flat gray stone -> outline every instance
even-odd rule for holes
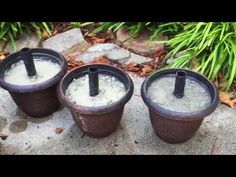
[[[39,46],[39,44],[41,39],[35,34],[29,34],[25,33],[20,36],[20,37],[16,42],[16,51],[18,51],[25,47],[34,48],[40,47]],[[11,45],[9,44],[11,43],[8,43],[5,48],[4,51],[7,52],[11,53],[15,52]]]
[[[65,55],[76,50],[82,50],[88,46],[88,44],[86,40],[84,38],[79,28],[74,28],[65,32],[61,33],[49,38],[42,43],[43,48],[46,48],[54,50],[61,53]]]
[[[206,117],[194,137],[185,143],[181,144],[168,144],[159,139],[154,132],[150,122],[148,110],[141,97],[140,92],[141,85],[145,78],[143,78],[131,75],[134,85],[134,92],[132,98],[125,106],[123,116],[120,123],[115,132],[105,138],[97,139],[84,136],[75,123],[68,109],[64,108],[56,112],[51,116],[39,119],[30,118],[21,114],[7,91],[0,89],[0,116],[7,120],[2,127],[2,133],[9,136],[6,140],[0,140],[0,154],[157,154],[178,154],[182,155],[187,154],[236,154],[236,123],[235,125],[236,110],[223,105],[220,105],[210,116]],[[18,121],[27,121],[27,128],[17,132],[11,132],[12,124]],[[57,127],[63,128],[63,132],[59,134],[54,133]]]
[[[149,31],[143,31],[139,36],[129,39],[130,37],[129,32],[126,30],[122,28],[120,28],[117,32],[116,34],[117,38],[118,41],[122,43],[124,47],[133,51],[138,54],[145,55],[150,55],[159,50],[163,50],[164,49],[164,45],[163,41],[165,41],[169,38],[166,36],[160,36],[151,43],[149,45],[149,41],[150,35],[151,35]]]
[[[87,63],[91,62],[95,57],[104,56],[105,56],[110,60],[115,61],[122,64],[123,63],[132,61],[133,62],[139,63],[139,64],[151,61],[153,59],[146,57],[141,56],[130,52],[129,51],[118,46],[112,43],[105,43],[103,44],[96,44],[92,46],[85,51],[80,55],[75,58],[75,60],[80,61]]]
[[[127,63],[130,62],[134,62],[140,64],[141,64],[152,61],[154,59],[151,58],[142,56],[137,54],[131,53],[131,54],[130,58],[126,61]]]
[[[97,44],[96,44],[87,49],[87,52],[108,52],[114,49],[119,49],[117,50],[121,49],[116,45],[112,43],[99,43]]]

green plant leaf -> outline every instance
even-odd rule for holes
[[[42,22],[43,25],[46,30],[50,36],[52,35],[51,31],[48,26],[46,22]]]
[[[16,51],[16,43],[13,37],[11,32],[9,30],[8,35],[10,39],[10,43],[14,51]]]

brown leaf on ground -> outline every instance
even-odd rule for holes
[[[67,56],[65,57],[68,62],[71,60],[72,60],[72,58]]]
[[[2,60],[6,58],[6,57],[9,53],[8,52],[0,51],[0,60]]]
[[[236,103],[236,98],[233,99],[233,95],[230,93],[220,91],[219,96],[221,102],[231,107],[231,108],[235,108],[234,107]]]
[[[58,30],[56,28],[52,33],[53,36],[57,34],[58,34]]]
[[[45,38],[49,38],[50,36],[46,29],[44,29],[42,33],[42,37]]]
[[[56,128],[55,130],[56,134],[61,134],[63,132],[63,128]]]
[[[82,61],[76,61],[72,59],[68,61],[68,69],[69,71],[75,68],[85,65],[86,64]]]
[[[142,70],[141,75],[142,76],[146,76],[153,72],[154,70],[151,66],[147,65],[146,65],[140,70]]]
[[[84,37],[88,36],[90,32],[88,31],[84,33]]]
[[[156,51],[153,56],[155,58],[159,58],[166,54],[167,53],[166,50],[161,49],[161,50]]]
[[[54,29],[52,33],[53,36],[59,33],[65,32],[66,31],[70,29],[71,28],[70,23],[66,22],[60,22],[62,23],[58,23]]]
[[[128,62],[130,63],[123,64],[123,66],[126,71],[130,71],[135,72],[141,71],[141,69],[137,63],[133,62]]]
[[[105,43],[106,42],[106,38],[99,38],[95,36],[91,36],[93,37],[89,37],[91,38],[89,39],[93,44],[98,43]]]
[[[0,60],[1,60],[5,59],[5,55],[1,55],[0,53]]]
[[[81,66],[86,64],[82,61],[80,61],[70,60],[70,64],[74,66]]]
[[[91,44],[87,44],[89,45],[87,46],[82,49],[69,53],[66,57],[67,61],[68,61],[81,54],[90,47],[91,47]]]
[[[98,56],[100,57],[95,57],[91,63],[98,63],[111,65],[113,63],[105,56]]]
[[[0,137],[2,140],[6,140],[8,136],[3,134],[4,133],[0,133]]]
[[[154,59],[148,63],[146,64],[149,65],[151,68],[156,69],[161,65],[161,64],[163,57],[166,53],[166,52],[167,51],[162,49],[157,51],[151,56],[150,57]]]
[[[81,51],[75,51],[77,52],[69,53],[68,56],[70,58],[72,58],[81,54],[83,52]]]

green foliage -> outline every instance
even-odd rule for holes
[[[211,80],[214,81],[216,78],[218,73],[220,72],[224,75],[227,82],[223,89],[228,90],[232,84],[235,78],[236,74],[236,23],[230,22],[225,23],[217,22],[211,22],[207,23],[203,22],[193,22],[185,24],[183,31],[176,35],[171,39],[166,44],[171,47],[171,50],[166,57],[167,58],[176,56],[177,53],[182,52],[182,55],[176,58],[170,66],[179,68],[188,67],[192,68],[191,61],[195,60],[194,61],[198,63],[196,70],[205,75]]]
[[[44,29],[49,33],[47,34],[52,35],[51,32],[53,30],[54,26],[55,25],[51,22],[31,22],[25,23],[27,22],[0,22],[0,43],[5,42],[3,41],[8,42],[8,40],[15,51],[16,49],[16,42],[15,42],[19,36],[21,34],[24,32],[37,32],[35,33],[39,36],[37,37],[42,37],[42,32]]]
[[[70,22],[70,26],[73,28],[78,28],[87,26],[92,24],[95,22]]]
[[[47,22],[0,22],[0,43],[5,42],[10,42],[10,43],[14,50],[16,50],[16,42],[15,42],[22,33],[25,32],[31,33],[32,32],[36,33],[39,38],[41,38],[43,34],[43,31],[46,30],[49,36],[51,36],[55,26],[56,26],[57,23]],[[70,22],[68,25],[73,28],[84,27],[92,24],[95,22]],[[0,49],[1,51],[1,47]]]
[[[148,30],[151,32],[150,41],[151,41],[157,38],[160,34],[171,36],[176,34],[180,31],[181,31],[183,27],[183,23],[179,22],[160,23],[156,22],[102,22],[100,26],[93,31],[92,33],[98,33],[98,32],[110,30],[116,32],[119,28],[123,27],[129,31],[131,37],[134,37],[138,35],[144,30]]]

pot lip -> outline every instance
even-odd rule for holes
[[[0,86],[8,91],[13,92],[19,92],[23,93],[28,92],[34,92],[42,90],[50,87],[55,84],[59,82],[62,77],[66,74],[68,66],[67,61],[64,56],[60,53],[54,50],[46,48],[31,48],[32,51],[36,53],[42,53],[51,55],[57,59],[62,63],[60,67],[61,67],[60,71],[54,76],[51,78],[43,82],[35,84],[29,85],[17,85],[9,83],[4,81],[3,77],[0,77]],[[0,63],[0,67],[2,64],[2,63],[7,62],[6,60],[19,56],[19,51],[9,55],[9,56]],[[50,53],[55,53],[53,54]]]
[[[158,114],[159,114],[168,119],[176,120],[189,121],[197,120],[202,119],[209,115],[210,114],[215,110],[219,103],[219,100],[218,91],[210,80],[204,76],[194,71],[188,70],[186,69],[180,69],[185,71],[188,73],[191,73],[197,75],[203,79],[211,86],[208,87],[212,87],[213,92],[213,96],[211,104],[206,108],[204,110],[193,112],[187,113],[189,112],[179,112],[171,111],[160,106],[152,101],[147,95],[147,82],[151,79],[156,77],[160,74],[161,74],[165,73],[170,74],[173,72],[175,72],[181,68],[173,68],[171,69],[165,69],[156,72],[146,78],[141,87],[141,95],[144,102],[147,106],[150,109]]]
[[[129,75],[120,69],[120,68],[106,64],[85,64],[85,65],[78,67],[72,70],[65,75],[61,80],[57,88],[57,91],[58,97],[62,104],[63,104],[71,110],[76,111],[74,112],[79,112],[82,114],[92,115],[93,114],[102,114],[106,113],[111,112],[125,105],[130,99],[133,93],[134,88],[132,79],[131,79]],[[72,102],[66,97],[62,90],[62,86],[64,82],[65,78],[69,77],[74,73],[76,73],[78,69],[84,68],[91,67],[89,66],[105,67],[117,70],[119,75],[119,72],[124,74],[124,75],[128,81],[128,88],[126,91],[125,95],[119,100],[110,104],[102,106],[92,107],[79,105]]]

